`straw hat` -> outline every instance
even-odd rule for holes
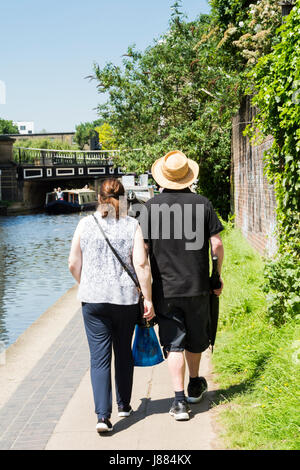
[[[187,158],[185,154],[178,150],[174,150],[169,152],[163,157],[154,162],[151,169],[152,175],[156,182],[163,188],[178,190],[188,187],[197,179],[199,171],[199,165],[194,161]]]

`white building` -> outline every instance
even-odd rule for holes
[[[33,134],[34,132],[34,122],[30,121],[15,121],[14,124],[18,126],[19,133],[22,134]]]

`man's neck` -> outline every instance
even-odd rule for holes
[[[190,188],[179,189],[177,190],[164,188],[163,191],[163,193],[189,193],[191,192]]]

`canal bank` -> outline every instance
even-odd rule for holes
[[[9,202],[11,203],[4,204],[0,204],[0,216],[26,215],[31,214],[38,212],[42,210],[39,206],[33,205],[35,206],[29,206],[24,203],[20,202]]]
[[[164,449],[174,450],[209,449],[220,448],[215,425],[214,411],[211,406],[214,399],[216,386],[212,380],[209,350],[205,352],[201,366],[201,374],[207,377],[209,385],[209,391],[202,402],[194,406],[191,420],[187,422],[176,422],[168,413],[173,397],[166,361],[154,367],[135,367],[132,405],[135,412],[127,419],[117,417],[114,392],[114,401],[112,418],[114,432],[106,436],[99,436],[95,430],[96,423],[89,372],[89,352],[83,324],[80,305],[76,297],[77,287],[73,287],[50,308],[23,333],[6,351],[6,363],[0,366],[0,450],[16,449],[39,450],[74,449],[114,450]]]
[[[49,308],[29,327],[18,338],[14,343],[7,348],[3,354],[0,369],[0,408],[6,403],[26,376],[33,370],[39,360],[46,352],[73,317],[80,308],[80,303],[76,297],[77,287],[73,286],[56,302]]]

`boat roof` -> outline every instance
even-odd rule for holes
[[[70,192],[73,193],[77,194],[82,193],[95,193],[95,191],[90,189],[70,189],[66,190],[62,189],[61,192],[66,193]],[[53,190],[51,193],[47,193],[50,194],[54,193],[54,191]]]
[[[131,190],[140,191],[145,191],[149,189],[149,187],[147,186],[131,185],[133,186],[124,186],[125,191]]]

